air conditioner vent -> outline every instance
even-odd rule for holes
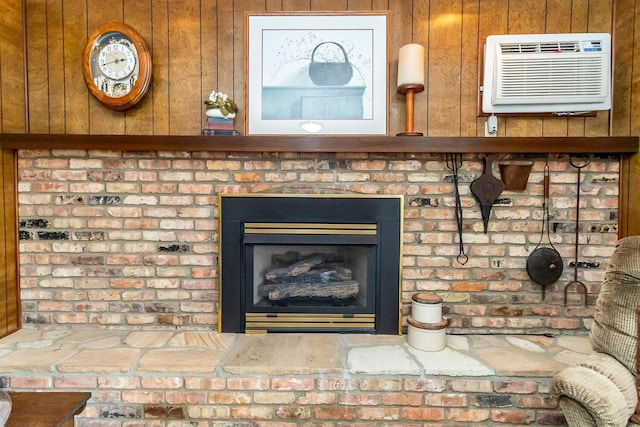
[[[606,110],[611,108],[611,68],[610,35],[605,33],[586,33],[582,34],[555,34],[488,36],[485,48],[485,60],[482,109],[486,113],[547,112],[568,112]]]
[[[575,41],[571,42],[556,42],[522,43],[506,43],[499,45],[503,54],[534,53],[551,53],[574,52],[580,51],[580,47],[579,42]]]

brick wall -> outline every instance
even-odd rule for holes
[[[146,390],[123,391],[123,399],[131,411],[135,408],[147,418],[155,419],[222,420],[220,426],[234,419],[247,425],[283,426],[293,422],[340,423],[336,425],[358,425],[367,426],[380,421],[393,422],[397,425],[414,426],[427,422],[431,425],[464,425],[487,422],[510,425],[517,424],[564,425],[564,418],[556,408],[557,402],[546,394],[544,382],[533,379],[523,379],[502,381],[458,379],[420,379],[328,378],[320,379],[261,378],[205,379],[199,377],[184,379],[186,391],[175,390],[176,382],[161,378],[149,378],[157,391],[151,394]],[[88,410],[85,415],[99,417],[100,407]]]
[[[77,376],[53,379],[49,376],[13,376],[10,381],[13,389],[23,391],[55,387],[57,391],[82,390],[92,391],[92,398],[87,407],[76,419],[79,426],[119,427],[133,425],[191,425],[256,427],[328,426],[353,426],[370,427],[380,425],[415,427],[427,424],[431,426],[506,425],[567,425],[557,405],[557,401],[548,394],[548,378],[466,378],[444,377],[419,379],[399,376],[384,378],[360,375],[348,378],[337,376],[258,377],[252,376],[225,377],[191,376],[121,376],[84,374]]]
[[[183,327],[208,329],[217,324],[217,194],[231,192],[405,194],[403,297],[405,315],[409,310],[410,295],[417,291],[433,291],[444,297],[450,332],[584,332],[591,317],[596,294],[604,274],[604,264],[617,239],[618,161],[615,157],[594,158],[582,173],[578,279],[588,285],[590,307],[585,307],[572,286],[567,306],[563,298],[564,286],[573,280],[576,185],[577,173],[565,156],[550,156],[552,238],[564,261],[564,275],[546,291],[546,301],[541,302],[541,287],[530,280],[525,269],[526,259],[540,239],[544,157],[537,157],[525,192],[503,192],[492,209],[488,234],[484,234],[479,205],[468,186],[483,171],[482,157],[465,155],[459,172],[464,231],[463,244],[470,261],[462,266],[456,260],[459,250],[455,217],[453,175],[442,155],[319,154],[279,153],[147,152],[60,150],[20,150],[19,155],[19,201],[22,316],[25,326],[42,324],[101,325],[106,327],[151,328]]]

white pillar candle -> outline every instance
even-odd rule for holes
[[[424,85],[424,47],[419,44],[408,44],[401,47],[399,51],[398,70],[398,86],[405,84],[419,84]]]

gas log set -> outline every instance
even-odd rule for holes
[[[260,285],[260,293],[262,297],[273,305],[304,304],[314,304],[347,305],[354,302],[360,290],[360,282],[352,280],[353,274],[351,269],[346,267],[343,257],[338,254],[313,254],[309,256],[303,256],[297,251],[289,251],[283,254],[273,254],[272,259],[271,269],[264,274],[265,282]]]

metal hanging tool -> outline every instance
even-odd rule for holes
[[[468,262],[468,257],[465,252],[463,240],[463,226],[462,207],[459,190],[459,176],[458,172],[459,168],[462,164],[462,155],[457,153],[452,154],[446,154],[446,165],[448,169],[452,171],[454,184],[455,206],[455,216],[457,225],[459,241],[459,253],[456,258],[456,259],[462,266]]]
[[[527,259],[526,268],[531,279],[542,286],[542,300],[545,301],[545,291],[546,287],[556,282],[562,274],[563,270],[563,262],[561,256],[552,243],[550,236],[550,221],[549,206],[550,184],[550,177],[548,159],[548,155],[545,161],[543,186],[544,184],[543,212],[542,225],[540,239],[534,250]],[[547,246],[541,246],[546,233]]]
[[[584,294],[584,301],[585,307],[588,306],[588,293],[586,285],[582,282],[578,280],[578,268],[579,246],[579,236],[580,216],[579,218],[580,206],[581,180],[581,170],[587,166],[590,162],[590,157],[588,156],[581,158],[571,156],[569,160],[570,164],[577,169],[576,210],[575,233],[575,248],[574,271],[574,280],[566,285],[564,291],[564,304],[567,305],[568,290],[571,285],[576,285],[577,290],[582,290]]]
[[[488,230],[488,223],[492,207],[494,202],[502,192],[505,186],[503,182],[500,179],[493,175],[492,169],[493,155],[487,154],[484,160],[485,164],[483,174],[471,183],[471,190],[478,200],[481,206],[481,211],[484,228],[484,233],[486,234]]]

